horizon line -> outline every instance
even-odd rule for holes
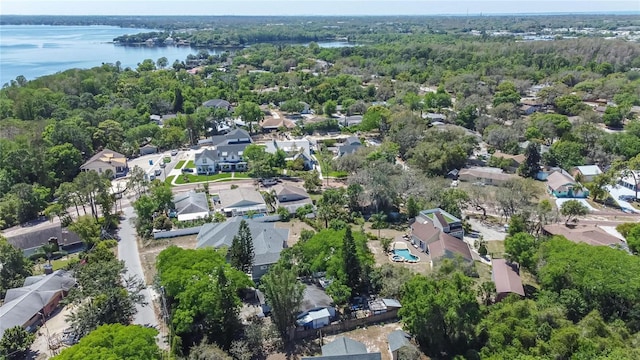
[[[148,14],[142,15],[104,14],[98,15],[94,14],[88,15],[66,14],[4,14],[1,16],[26,17],[124,17],[135,17],[139,18],[150,17],[219,17],[243,17],[247,18],[254,17],[296,17],[300,16],[309,17],[331,17],[335,18],[354,17],[438,17],[446,16],[467,17],[502,16],[549,16],[572,15],[576,16],[585,15],[640,15],[640,10],[630,10],[626,11],[596,11],[574,12],[533,12],[511,13],[482,12],[476,13],[450,13],[428,14],[352,14],[346,15],[326,14],[284,14],[278,15],[274,14],[266,15],[217,14],[213,15],[183,14],[184,15]]]

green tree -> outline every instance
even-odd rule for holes
[[[565,223],[567,225],[571,222],[577,222],[577,217],[587,215],[589,211],[589,209],[577,200],[569,200],[561,204],[560,211],[562,215],[567,217]]]
[[[370,131],[376,129],[383,129],[387,128],[389,121],[391,117],[391,111],[385,107],[380,105],[376,105],[368,108],[364,114],[361,124],[359,126],[360,130],[365,131]]]
[[[32,264],[24,255],[22,251],[8,242],[7,239],[0,235],[0,264],[3,264],[0,268],[0,298],[4,298],[5,294],[8,289],[20,287],[24,285],[24,279],[27,277],[32,275]]]
[[[346,275],[345,285],[352,290],[352,295],[359,293],[361,286],[361,265],[357,253],[355,241],[352,234],[351,227],[347,225],[345,232],[342,251],[344,271]]]
[[[46,151],[46,168],[52,173],[53,173],[56,180],[56,184],[72,181],[79,171],[80,165],[82,165],[82,153],[70,143],[65,143],[65,144],[53,146]]]
[[[0,338],[0,355],[2,359],[13,360],[25,359],[28,350],[35,339],[35,334],[28,332],[21,326],[16,326],[5,330],[1,340]]]
[[[416,336],[417,341],[428,355],[441,357],[444,353],[448,359],[468,349],[475,338],[474,329],[480,318],[480,308],[476,298],[476,293],[472,286],[473,280],[456,271],[450,277],[437,280],[421,276],[416,276],[405,284],[401,301],[403,305],[399,312],[400,316],[408,331]]]
[[[295,327],[297,314],[303,299],[304,285],[297,280],[297,273],[292,269],[288,269],[278,263],[275,266],[271,267],[268,273],[261,278],[261,287],[272,310],[272,319],[282,338],[285,342],[289,340],[289,331]]]
[[[324,108],[324,112],[327,117],[330,117],[336,112],[337,106],[336,102],[332,100],[327,100],[329,101],[326,101],[323,108]]]
[[[218,346],[215,344],[208,344],[206,339],[199,344],[191,348],[189,354],[188,360],[234,360],[231,356]]]
[[[229,252],[229,260],[231,265],[235,268],[246,273],[250,272],[252,268],[254,259],[254,251],[252,235],[247,222],[243,219],[240,223],[238,234],[234,236]]]
[[[69,348],[65,349],[57,356],[52,359],[57,360],[78,360],[85,359],[89,360],[108,359],[161,359],[161,351],[156,343],[157,330],[137,325],[131,325],[114,324],[100,326],[85,337],[77,344]]]
[[[313,170],[313,171],[307,173],[303,175],[304,181],[303,187],[310,193],[316,193],[322,185],[322,182],[320,178],[319,179],[319,174],[317,170]]]
[[[387,216],[383,212],[379,212],[374,214],[373,214],[370,219],[372,223],[372,228],[378,230],[378,239],[382,238],[381,237],[380,233],[382,228],[386,227],[387,225],[387,221],[386,223]]]
[[[607,107],[602,117],[604,123],[607,127],[614,128],[621,128],[624,120],[624,115],[623,111],[620,107],[616,106],[607,106]]]
[[[524,232],[520,232],[507,236],[504,243],[505,247],[505,252],[509,260],[519,263],[522,267],[533,273],[535,273],[537,262],[537,253],[538,245],[534,236]]]
[[[540,170],[540,165],[541,157],[538,149],[538,145],[531,141],[525,150],[525,161],[520,165],[518,169],[518,173],[522,176],[526,178],[535,178]]]
[[[69,227],[70,230],[77,234],[83,242],[87,245],[89,249],[98,242],[100,241],[101,230],[100,225],[93,217],[88,215],[84,215],[76,219]]]
[[[254,128],[252,124],[259,121],[263,119],[264,115],[258,104],[251,102],[241,102],[235,110],[235,115],[241,118],[247,125],[250,133],[253,133]]]

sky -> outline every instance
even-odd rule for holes
[[[560,0],[554,1],[542,0],[538,1],[510,0],[427,0],[399,1],[331,0],[325,1],[317,0],[185,0],[25,0],[0,0],[0,15],[164,15],[436,15],[440,14],[475,15],[479,14],[590,13],[631,12],[640,14],[640,0]]]

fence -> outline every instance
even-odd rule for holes
[[[393,320],[397,320],[397,309],[393,309],[381,314],[371,316],[357,319],[350,319],[328,325],[319,329],[302,330],[296,329],[293,333],[293,339],[302,339],[310,337],[319,337],[321,332],[325,334],[332,334],[350,331],[363,326],[386,322]]]
[[[153,233],[154,240],[168,238],[183,236],[190,235],[198,234],[202,226],[198,226],[194,227],[173,230],[167,231],[161,231]]]

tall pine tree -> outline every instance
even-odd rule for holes
[[[525,151],[525,162],[521,164],[518,170],[520,175],[526,178],[534,178],[540,170],[540,166],[541,156],[538,149],[538,143],[530,142]]]
[[[346,275],[346,284],[352,291],[352,295],[356,295],[360,289],[361,273],[361,265],[358,256],[355,241],[351,229],[348,225],[346,228],[343,244],[343,249],[344,271]]]
[[[253,264],[254,256],[254,250],[252,236],[248,224],[245,220],[242,220],[239,229],[238,233],[233,239],[229,254],[229,260],[231,265],[235,268],[246,273],[250,272]]]
[[[219,333],[215,334],[210,334],[213,339],[217,339],[218,344],[225,349],[228,349],[241,328],[241,325],[238,314],[239,303],[227,278],[223,267],[219,267],[217,275],[217,290],[219,294],[218,302],[219,300]]]

